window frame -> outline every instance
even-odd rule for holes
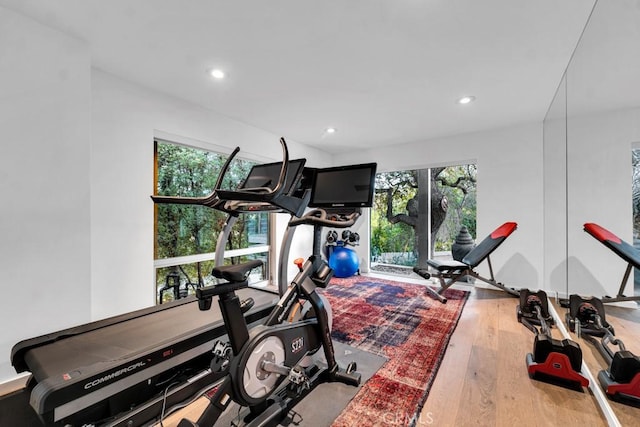
[[[225,249],[223,256],[224,260],[232,258],[260,254],[265,254],[268,260],[264,275],[264,279],[251,283],[250,286],[265,289],[273,286],[273,271],[277,258],[272,249],[276,249],[276,223],[274,213],[267,213],[267,244],[250,246],[236,249]],[[153,194],[157,194],[159,172],[158,163],[158,143],[171,144],[208,152],[227,157],[233,152],[230,148],[163,133],[155,132],[153,140]],[[158,207],[154,203],[154,221],[153,238],[154,242],[153,263],[153,278],[155,298],[157,304],[158,282],[158,273],[159,269],[210,261],[215,261],[216,251],[162,258],[158,258]],[[267,162],[271,160],[244,153],[236,159],[259,163]],[[217,239],[222,230],[219,229]]]

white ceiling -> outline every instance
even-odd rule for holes
[[[520,123],[542,121],[592,7],[592,0],[215,0],[0,0],[1,5],[89,42],[93,66],[139,84],[202,105],[227,116],[296,141],[336,153],[368,147],[427,140],[436,137],[508,126]],[[214,66],[225,70],[228,78],[216,82],[205,73]],[[477,101],[464,107],[454,101],[466,94],[477,96]],[[337,134],[326,135],[324,131],[329,125],[338,128]]]

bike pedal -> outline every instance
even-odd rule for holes
[[[214,344],[212,351],[212,359],[210,365],[211,371],[218,373],[226,370],[229,364],[231,357],[232,353],[232,349],[229,343],[223,342],[218,340]]]

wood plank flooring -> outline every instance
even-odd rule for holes
[[[614,327],[616,337],[623,341],[627,349],[636,355],[640,355],[640,346],[638,338],[640,335],[640,309],[635,309],[615,306],[610,304],[605,304],[606,318],[608,322]],[[599,371],[607,368],[607,363],[597,350],[587,342],[578,338],[575,334],[571,334],[573,339],[580,343],[583,353],[583,358],[589,367],[594,377],[597,377]],[[620,422],[623,426],[635,426],[640,425],[640,408],[610,400],[609,403]],[[614,351],[619,350],[614,345],[610,348]]]
[[[444,426],[523,426],[578,425],[601,426],[606,424],[593,397],[587,389],[578,391],[530,379],[527,372],[525,360],[526,354],[532,351],[534,335],[516,320],[517,299],[502,292],[478,288],[469,288],[472,292],[459,322],[419,420],[425,425]]]

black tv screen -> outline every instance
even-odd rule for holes
[[[277,184],[279,179],[282,162],[276,162],[272,163],[254,165],[240,187],[240,189],[256,188],[265,187],[273,190]],[[283,187],[283,194],[288,194],[296,189],[291,187],[300,180],[305,163],[305,159],[290,160],[287,170],[287,175],[285,183]]]
[[[376,163],[363,164],[319,169],[315,172],[312,188],[311,199],[309,205],[311,207],[338,208],[341,207],[372,207],[374,189],[376,168]]]

